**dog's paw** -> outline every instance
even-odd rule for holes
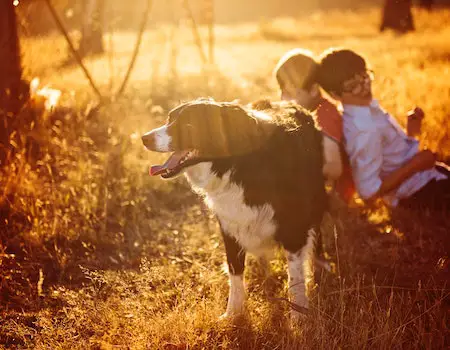
[[[221,321],[228,321],[232,320],[234,316],[231,314],[227,312],[226,312],[221,315],[220,315],[218,320]]]
[[[240,310],[242,311],[237,312],[239,311],[233,312],[227,311],[218,318],[218,321],[221,322],[234,324],[234,325],[243,321],[247,318],[247,312],[244,310]]]

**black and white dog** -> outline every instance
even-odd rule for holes
[[[167,179],[183,172],[195,192],[203,196],[207,205],[217,216],[222,231],[229,269],[230,287],[227,309],[224,316],[235,316],[243,311],[245,296],[243,276],[246,252],[260,255],[274,244],[280,243],[287,253],[289,284],[292,302],[304,308],[308,308],[307,287],[308,281],[312,279],[312,265],[315,236],[326,208],[326,195],[322,171],[323,165],[322,136],[310,114],[294,104],[273,104],[263,111],[243,107],[234,103],[221,103],[210,100],[201,99],[185,103],[170,111],[166,124],[145,134],[142,139],[147,149],[159,152],[173,152],[165,164],[151,167],[150,173]]]

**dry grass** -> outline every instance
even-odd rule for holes
[[[93,98],[79,69],[64,65],[65,46],[60,37],[23,38],[24,63],[28,77],[39,75],[44,81],[64,90],[63,104],[51,115],[42,114],[40,133],[23,130],[23,135],[34,135],[39,146],[32,163],[23,152],[17,152],[11,165],[1,174],[0,227],[0,343],[9,348],[63,349],[211,349],[215,348],[236,349],[372,348],[381,349],[420,348],[444,348],[448,346],[449,266],[448,218],[412,217],[403,212],[388,213],[385,207],[370,212],[355,204],[354,208],[340,208],[336,213],[337,235],[330,233],[325,237],[328,252],[335,263],[335,273],[318,275],[310,314],[295,332],[287,324],[286,286],[285,262],[282,258],[272,261],[268,275],[250,258],[246,274],[248,289],[248,318],[234,326],[216,321],[225,308],[228,282],[222,268],[224,252],[217,223],[183,181],[165,182],[147,176],[148,164],[162,159],[142,149],[138,135],[162,121],[167,111],[181,100],[210,95],[222,100],[240,99],[245,102],[265,96],[276,98],[277,92],[271,73],[274,64],[284,51],[296,46],[304,46],[318,52],[330,46],[348,46],[366,54],[376,73],[375,89],[383,105],[403,122],[407,109],[419,104],[427,113],[423,143],[449,156],[450,77],[449,10],[430,14],[416,10],[418,32],[402,36],[376,33],[377,11],[366,11],[358,14],[347,12],[320,13],[300,20],[282,19],[232,27],[219,27],[216,54],[219,70],[202,74],[199,57],[189,32],[185,31],[171,43],[169,27],[147,32],[131,85],[124,98],[92,111],[89,101]],[[113,43],[114,86],[118,85],[117,75],[122,74],[132,47],[133,34],[116,33]],[[105,94],[111,86],[107,56],[89,59],[88,65]]]

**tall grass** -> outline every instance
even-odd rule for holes
[[[408,213],[381,208],[369,210],[356,203],[349,208],[337,207],[334,225],[324,237],[327,252],[335,263],[333,273],[317,272],[310,312],[296,329],[292,329],[287,318],[286,262],[280,253],[266,271],[251,257],[246,272],[248,297],[246,318],[235,324],[217,321],[225,309],[228,287],[223,268],[224,254],[219,229],[214,217],[191,192],[182,178],[169,183],[147,176],[148,164],[163,161],[165,156],[143,151],[139,135],[164,121],[167,111],[180,101],[203,96],[246,102],[264,97],[276,98],[277,90],[270,71],[286,49],[301,45],[318,52],[330,46],[348,46],[362,52],[370,61],[376,73],[375,90],[383,105],[404,124],[406,111],[418,103],[426,112],[423,145],[450,155],[448,115],[450,90],[448,10],[434,13],[415,11],[418,32],[402,36],[376,33],[377,11],[356,13],[341,12],[323,13],[297,20],[280,19],[252,24],[218,27],[217,70],[203,70],[189,31],[181,31],[176,39],[180,45],[171,59],[170,27],[149,31],[129,89],[123,99],[96,108],[81,72],[76,67],[60,66],[65,46],[59,37],[23,38],[24,63],[29,77],[39,74],[43,81],[64,90],[62,103],[52,114],[42,114],[38,129],[23,129],[24,144],[31,139],[39,147],[32,153],[19,150],[0,176],[0,343],[9,348],[64,349],[205,349],[235,349],[374,348],[378,349],[441,348],[448,346],[448,232],[449,222],[445,212],[440,221],[425,214],[412,219]],[[114,39],[116,69],[120,71],[127,61],[132,34],[119,32]],[[90,59],[86,64],[108,94],[107,56]]]

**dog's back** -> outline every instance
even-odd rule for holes
[[[272,117],[271,123],[275,123],[276,127],[271,136],[263,146],[249,154],[219,159],[212,161],[212,169],[219,177],[231,170],[229,181],[242,187],[246,205],[251,206],[258,206],[269,204],[273,207],[275,220],[277,224],[275,239],[293,249],[299,248],[306,243],[306,237],[300,238],[302,232],[306,233],[310,227],[319,225],[326,206],[326,194],[324,184],[322,150],[322,136],[310,114],[293,104],[271,104],[262,110],[258,108],[260,112],[264,112]]]

